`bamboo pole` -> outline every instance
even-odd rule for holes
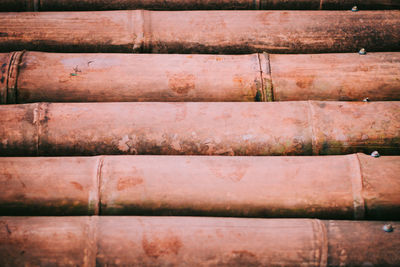
[[[252,219],[184,217],[98,217],[0,217],[0,265],[5,266],[30,265],[107,266],[114,265],[137,266],[157,266],[161,265],[176,266],[197,266],[201,265],[218,266],[359,266],[367,264],[375,266],[398,266],[400,262],[400,223],[391,222],[391,229],[386,222],[372,221],[365,222],[355,221],[322,221],[314,219]],[[390,232],[383,231],[383,227],[394,230]]]
[[[310,53],[357,52],[364,47],[368,52],[379,51],[399,51],[400,11],[365,11],[361,12],[341,11],[176,11],[150,11],[136,10],[134,11],[85,12],[59,12],[3,13],[0,17],[1,32],[0,37],[0,51],[6,52],[18,50],[32,50],[66,52],[115,52],[188,53],[214,53],[237,54],[261,52],[276,53]]]
[[[396,220],[400,219],[400,157],[390,156],[375,158],[363,153],[343,156],[281,157],[259,157],[139,156],[64,157],[0,158],[0,182],[3,192],[0,196],[0,215],[150,215],[272,217],[305,217],[332,219],[363,219]]]
[[[349,10],[356,4],[359,10],[374,9],[399,9],[400,5],[397,1],[389,0],[365,0],[358,2],[347,0],[291,0],[287,1],[279,0],[213,0],[209,1],[201,0],[172,0],[168,1],[154,0],[150,1],[136,0],[70,0],[1,0],[0,11],[79,11],[92,10],[141,9],[164,10],[192,10],[201,9],[199,10],[218,9],[226,10],[233,9],[250,9],[254,10],[263,9],[292,9],[297,10],[301,9],[305,10],[310,9],[320,10],[341,9]]]
[[[391,100],[400,100],[400,53],[369,53],[365,55],[353,54],[328,54],[278,55],[274,54],[226,55],[128,54],[72,54],[29,52],[0,53],[0,64],[3,65],[0,92],[0,103],[59,102],[103,102],[164,101],[279,101],[302,100],[341,100],[360,101],[367,98],[372,101]]]
[[[400,155],[400,102],[298,102],[247,103],[50,103],[43,103],[0,106],[0,156],[59,155],[95,155],[128,154],[185,155],[310,155],[343,154],[359,152],[370,153],[376,149],[383,155]]]

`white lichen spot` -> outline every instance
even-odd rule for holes
[[[207,144],[212,144],[213,142],[213,140],[209,138],[208,137],[205,141],[204,139],[204,144],[209,145]]]
[[[253,138],[253,135],[249,134],[245,135],[243,135],[242,138],[244,141],[251,140],[249,139]]]
[[[347,141],[348,140],[347,136],[343,134],[339,134],[337,138],[339,142],[340,141]]]
[[[33,111],[33,123],[34,125],[37,121],[38,123],[39,117],[39,109],[37,108],[36,107]]]
[[[181,150],[181,146],[178,140],[174,140],[173,142],[172,140],[171,147],[175,150],[179,151]]]
[[[118,149],[124,152],[125,152],[129,151],[130,147],[128,144],[130,140],[128,136],[129,135],[125,135],[119,142],[118,145]]]
[[[369,136],[365,134],[363,134],[361,139],[364,141],[369,139]]]

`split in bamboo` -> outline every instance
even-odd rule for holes
[[[363,219],[396,220],[400,219],[400,157],[390,156],[375,158],[361,153],[343,156],[271,157],[151,156],[124,156],[32,158],[0,158],[0,183],[2,190],[0,197],[0,215],[156,215],[274,217],[306,217],[329,219]]]
[[[322,221],[315,219],[248,219],[226,218],[188,217],[95,217],[0,217],[0,266],[44,266],[48,265],[71,266],[110,266],[115,265],[136,266],[261,266],[400,266],[400,222],[368,221]],[[387,232],[381,229],[390,222],[393,232]]]
[[[237,54],[261,52],[276,53],[297,53],[356,52],[364,47],[368,52],[377,51],[400,51],[400,11],[364,11],[360,12],[342,11],[175,11],[150,11],[136,10],[134,11],[85,12],[55,12],[1,13],[0,51],[6,52],[18,50],[32,50],[66,52],[126,52],[177,53],[214,53]]]
[[[75,155],[149,154],[164,155],[294,155],[345,154],[359,152],[370,153],[376,149],[383,155],[400,155],[400,102],[342,102],[296,101],[294,102],[243,103],[69,103],[41,103],[0,106],[0,156],[13,156],[46,155],[50,156]]]
[[[1,0],[0,11],[58,11],[113,10],[141,9],[162,10],[207,10],[211,9],[218,10],[240,9],[244,10],[273,9],[281,9],[286,10],[290,9],[299,10],[328,10],[341,9],[349,10],[357,3],[358,10],[364,10],[369,9],[373,10],[378,9],[400,9],[400,4],[398,1],[388,0],[364,0],[358,3],[352,0],[304,0],[300,1],[296,0],[204,0],[171,0],[167,1],[157,0],[105,0],[32,0]]]
[[[341,100],[360,101],[367,98],[372,101],[391,100],[400,100],[400,53],[369,53],[365,55],[353,54],[301,54],[293,55],[271,54],[225,55],[127,54],[71,54],[27,52],[0,53],[0,63],[2,67],[2,77],[0,81],[0,103],[59,102],[123,102],[146,101],[202,101],[206,102],[219,101],[279,101],[302,100]]]

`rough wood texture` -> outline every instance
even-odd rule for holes
[[[360,55],[356,53],[334,54],[286,55],[271,54],[229,55],[123,54],[71,54],[27,52],[0,53],[0,64],[3,68],[0,83],[1,103],[58,102],[81,102],[192,101],[206,102],[217,101],[277,101],[300,100],[341,100],[360,101],[368,97],[370,101],[389,100],[400,100],[400,53],[371,53]]]
[[[0,19],[1,30],[0,35],[0,51],[8,52],[15,50],[32,50],[66,52],[129,52],[176,53],[223,53],[230,54],[262,52],[291,53],[355,52],[364,47],[368,52],[377,51],[400,51],[400,11],[365,11],[361,12],[341,11],[177,11],[148,11],[136,10],[134,11],[86,12],[63,12],[3,13]]]
[[[398,266],[400,262],[400,223],[393,222],[394,231],[390,233],[381,230],[385,222],[335,221],[324,221],[308,219],[287,220],[289,219],[256,219],[168,217],[0,217],[0,265],[5,266],[30,265],[111,266],[115,265],[138,266],[294,266],[361,266],[367,263],[374,266]]]
[[[400,154],[400,102],[298,102],[247,103],[54,103],[43,103],[0,106],[0,155],[6,156],[53,155],[149,154],[168,155],[293,155],[344,154],[358,152],[370,153],[376,149],[383,155]]]
[[[302,9],[345,9],[349,10],[356,4],[360,10],[371,9],[400,9],[400,2],[396,0],[365,0],[358,2],[351,0],[170,0],[166,1],[156,0],[63,0],[0,0],[0,11],[59,11],[72,10],[70,11],[87,10],[144,9],[163,10],[189,10],[204,9],[204,10],[229,9],[293,9],[297,10]]]
[[[376,158],[363,154],[356,155],[313,157],[251,157],[123,156],[35,158],[0,158],[0,184],[3,192],[0,196],[0,215],[182,215],[266,217],[306,217],[332,219],[400,219],[400,157],[389,156]]]

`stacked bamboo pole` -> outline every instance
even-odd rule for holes
[[[302,9],[328,10],[341,9],[350,10],[356,3],[361,10],[372,9],[400,9],[400,2],[391,0],[364,0],[358,3],[348,0],[304,0],[300,1],[292,0],[234,0],[230,1],[226,0],[172,0],[168,1],[154,0],[150,1],[138,0],[50,0],[1,0],[0,11],[56,11],[99,10],[132,9],[172,10],[213,10],[223,9],[225,10],[234,9],[253,10],[264,9],[293,9],[297,10]]]
[[[187,215],[265,217],[302,217],[348,219],[381,219],[396,220],[400,219],[400,178],[400,157],[390,156],[374,158],[364,154],[344,155],[346,156],[306,157],[252,157],[124,156],[33,158],[0,158],[0,183],[4,191],[0,196],[0,215]]]
[[[51,156],[119,154],[194,155],[312,155],[341,154],[359,152],[370,153],[375,150],[387,155],[400,155],[400,102],[304,102],[293,102],[256,103],[43,103],[0,106],[0,156],[46,155]]]
[[[63,52],[123,52],[127,53],[138,52],[165,53],[218,53],[237,54],[263,52],[274,53],[316,53],[357,52],[361,47],[369,51],[400,51],[400,10],[351,12],[347,11],[175,11],[150,11],[136,10],[134,11],[85,12],[4,13],[0,18],[1,31],[0,36],[0,51],[21,50],[33,50]]]
[[[300,1],[266,0],[195,0],[148,1],[138,0],[0,0],[0,11],[73,11],[122,9],[122,11],[92,12],[42,12],[2,13],[0,17],[0,104],[0,122],[0,187],[0,266],[108,266],[112,265],[135,266],[400,266],[399,222],[400,215],[400,102],[400,42],[400,10],[397,1],[368,0],[358,4],[347,0],[304,0]],[[141,8],[153,10],[222,9],[281,9],[348,10],[344,11],[165,11],[129,10]],[[155,103],[156,102],[247,102],[243,103]],[[149,103],[73,103],[69,102],[153,102]],[[368,11],[364,9],[390,9]]]
[[[139,266],[174,266],[181,265],[198,266],[203,265],[214,266],[360,266],[367,264],[374,266],[397,266],[400,261],[398,250],[400,246],[400,231],[389,233],[382,230],[383,222],[333,221],[324,221],[308,219],[287,220],[281,219],[259,220],[261,219],[173,217],[95,217],[0,217],[0,256],[0,264],[17,266],[29,263],[40,266],[47,265],[74,266],[114,266],[118,265]],[[394,221],[391,226],[398,230],[400,224]]]
[[[400,53],[370,53],[366,55],[359,55],[355,53],[335,54],[285,55],[277,54],[227,55],[190,55],[140,54],[74,54],[27,52],[0,53],[0,64],[4,66],[3,81],[0,85],[1,103],[58,102],[113,102],[152,101],[273,101],[314,100],[343,100],[360,101],[367,98],[372,101],[400,100]]]

